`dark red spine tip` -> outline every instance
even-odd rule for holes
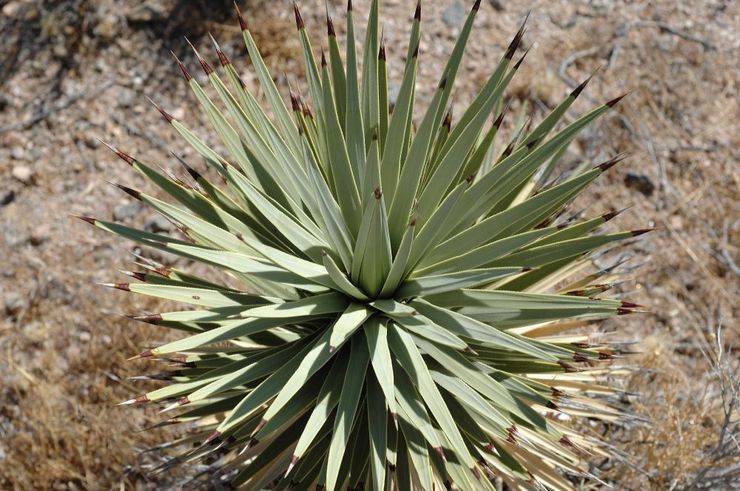
[[[178,401],[178,405],[180,406],[185,405],[190,403],[190,401],[188,397],[187,396],[182,398]]]
[[[159,106],[156,104],[154,104],[156,108],[160,113],[167,123],[171,123],[174,119],[174,117]]]
[[[504,58],[509,60],[513,59],[513,57],[521,42],[523,35],[523,26],[516,34],[510,43],[504,55]]]
[[[290,97],[292,109],[295,113],[301,110],[301,106],[300,101],[296,95],[294,93],[290,92]]]
[[[119,158],[120,158],[129,164],[129,165],[133,165],[135,161],[135,159],[129,155],[121,151],[116,149],[115,152]]]
[[[262,418],[256,427],[255,426],[254,432],[255,434],[259,432],[268,422],[268,420],[263,418],[263,420]]]
[[[236,1],[235,0],[234,4],[238,19],[241,31],[246,31],[248,30],[248,26],[240,10]]]
[[[611,211],[613,212],[609,212],[602,215],[602,219],[605,221],[608,221],[616,217],[619,213],[619,211]]]
[[[535,268],[525,266],[521,268],[521,271],[524,272],[532,271]]]
[[[95,224],[97,220],[95,218],[86,216],[74,216],[77,218],[90,224],[91,225],[95,225]]]
[[[600,164],[599,164],[595,167],[599,169],[603,172],[609,169],[624,159],[625,157],[620,155]]]
[[[516,63],[514,66],[514,70],[518,70],[521,65],[529,52],[529,49],[527,49],[521,57]]]
[[[607,108],[608,107],[612,107],[615,106],[618,102],[622,100],[627,94],[624,94],[611,100],[606,103]]]
[[[179,60],[177,60],[178,65],[181,70],[186,81],[190,82],[193,78],[183,63]]]
[[[546,406],[550,409],[555,410],[559,410],[559,407],[552,401],[548,401]]]
[[[590,76],[580,84],[571,92],[570,97],[575,98],[576,98],[580,95],[587,85],[591,79],[591,76]]]
[[[472,11],[476,12],[479,10],[481,2],[481,0],[475,0],[474,5],[473,3]]]
[[[121,184],[115,184],[116,186],[117,187],[129,195],[133,197],[138,200],[141,199],[141,194],[140,192]]]
[[[328,36],[333,37],[337,36],[336,35],[336,34],[333,22],[330,16],[327,16],[327,30]]]
[[[146,273],[140,272],[131,272],[131,274],[130,276],[140,281],[146,281]]]
[[[496,119],[493,124],[493,125],[497,130],[502,125],[505,115],[505,111],[502,111],[502,112]]]
[[[222,66],[225,67],[229,65],[230,61],[223,51],[221,49],[217,49],[217,54],[219,58],[219,60]]]
[[[143,395],[138,396],[134,399],[134,403],[138,404],[142,404],[150,401],[147,395],[145,394]]]
[[[382,191],[380,187],[379,187],[374,190],[374,198],[378,200],[382,198]]]
[[[218,439],[222,433],[216,430],[208,436],[204,443],[208,444],[212,443]]]
[[[420,42],[417,42],[416,46],[412,54],[412,58],[418,58],[420,46]]]
[[[353,11],[353,7],[352,0],[348,0],[347,5],[347,11],[349,12]]]
[[[443,461],[447,461],[446,456],[443,447],[439,446],[440,447],[434,447],[434,450],[439,456]]]
[[[198,59],[206,75],[211,75],[214,71],[213,69],[208,62],[203,59],[199,57]]]
[[[449,133],[450,129],[451,131],[452,117],[452,112],[448,111],[445,116],[445,117],[443,121],[443,125]]]
[[[421,0],[419,0],[416,5],[415,11],[414,14],[414,20],[419,21],[421,20]]]
[[[577,368],[570,364],[562,360],[561,359],[558,363],[564,370],[567,373],[573,373],[578,371]]]
[[[447,79],[445,76],[439,83],[438,88],[442,90],[446,88],[447,83]]]
[[[130,291],[129,283],[116,283],[112,285],[115,288],[124,291]]]
[[[641,307],[637,304],[632,302],[626,301],[622,301],[620,306],[624,308],[638,308]]]
[[[631,231],[632,236],[638,236],[652,231],[655,230],[651,228],[648,228],[644,229],[640,229]]]
[[[634,312],[630,309],[624,308],[618,308],[617,311],[617,315],[627,315],[632,313]]]
[[[296,26],[299,31],[305,27],[304,22],[301,15],[297,5],[298,4],[294,2],[293,7],[294,7],[294,11]]]
[[[471,467],[471,471],[478,481],[482,480],[481,479],[481,475],[477,467]]]
[[[321,56],[321,66],[322,68],[326,68],[327,64],[327,60],[326,59],[325,54],[322,49]]]
[[[135,316],[132,318],[135,320],[144,322],[152,324],[156,324],[162,321],[163,319],[161,314],[156,313],[154,314],[150,314]],[[151,355],[151,351],[148,351],[150,357]],[[142,356],[144,355],[139,355]]]
[[[386,61],[386,55],[385,44],[381,44],[379,48],[379,50],[378,59],[384,62]]]
[[[584,363],[589,361],[589,358],[585,355],[584,354],[579,352],[575,352],[573,355],[573,360],[576,362],[580,363]]]

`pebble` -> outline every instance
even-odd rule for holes
[[[30,184],[33,176],[33,172],[30,167],[23,165],[15,165],[12,170],[12,177],[24,184]]]
[[[115,209],[113,213],[113,217],[115,221],[123,222],[131,220],[137,216],[142,210],[142,206],[137,202],[126,202]]]
[[[467,14],[466,8],[458,1],[454,2],[442,12],[442,19],[444,23],[453,28],[460,28],[466,18]]]
[[[28,306],[27,299],[17,291],[11,291],[4,295],[4,307],[6,315],[15,315],[22,311]]]
[[[627,173],[624,178],[624,183],[626,187],[635,189],[646,197],[651,197],[655,190],[655,185],[646,175],[631,173]]]
[[[42,224],[34,228],[29,237],[29,242],[34,246],[38,246],[44,243],[49,240],[51,233],[51,228],[49,224]]]
[[[25,155],[24,149],[23,148],[19,146],[14,146],[11,151],[11,155],[14,160],[20,160],[24,159]]]
[[[16,195],[14,190],[0,190],[0,207],[5,206],[11,203],[15,200]]]
[[[170,231],[172,225],[164,216],[158,215],[151,215],[147,220],[145,225],[145,229],[153,233],[166,232]]]

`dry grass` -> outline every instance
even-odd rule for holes
[[[495,13],[485,1],[460,83],[460,101],[468,99],[528,8],[533,9],[527,43],[538,41],[512,90],[515,109],[526,101],[539,115],[568,90],[561,77],[579,81],[601,64],[600,76],[592,82],[587,95],[599,101],[632,89],[619,111],[584,135],[567,159],[598,158],[626,150],[633,157],[599,182],[578,204],[596,212],[633,205],[616,225],[624,228],[659,227],[657,233],[633,246],[631,281],[621,288],[631,299],[650,306],[651,315],[613,320],[603,327],[623,339],[637,339],[642,353],[628,361],[644,368],[625,381],[625,388],[641,395],[627,400],[634,412],[650,419],[650,423],[599,428],[618,450],[614,461],[597,463],[600,475],[621,489],[695,489],[698,474],[708,483],[713,471],[739,466],[738,455],[717,460],[715,452],[725,417],[727,380],[738,371],[737,360],[727,357],[720,375],[708,361],[717,325],[724,325],[723,349],[738,345],[737,279],[738,203],[740,142],[737,57],[740,51],[738,4],[713,1],[682,3],[563,2],[503,2],[507,10]],[[0,110],[0,191],[9,188],[17,194],[14,202],[0,209],[0,254],[7,259],[0,280],[0,300],[15,291],[25,300],[0,320],[0,487],[4,489],[95,489],[160,487],[163,481],[149,480],[144,472],[156,456],[137,452],[168,437],[165,432],[135,432],[156,417],[150,413],[114,406],[143,390],[126,382],[126,377],[144,368],[123,359],[166,336],[152,327],[133,324],[119,315],[158,308],[122,293],[102,291],[91,283],[112,280],[115,267],[125,268],[129,248],[66,218],[68,212],[108,217],[122,199],[102,178],[142,184],[93,141],[95,136],[111,140],[155,162],[166,162],[165,148],[184,149],[144,104],[145,93],[188,118],[199,118],[173,68],[161,69],[168,48],[184,45],[179,39],[158,43],[149,33],[132,29],[107,45],[83,36],[80,50],[63,59],[50,45],[32,52],[21,49],[13,73],[3,79],[7,108]],[[265,3],[252,6],[248,17],[272,65],[294,82],[301,76],[289,7]],[[454,31],[440,20],[449,2],[425,2],[421,80],[435,80]],[[383,2],[389,19],[385,30],[392,77],[398,81],[410,7],[397,0]],[[110,89],[75,102],[20,130],[1,130],[32,117],[41,93],[61,101],[113,79]],[[232,24],[210,21],[209,26],[235,60],[241,52],[239,37]],[[324,3],[304,1],[306,23],[319,34]],[[641,174],[656,187],[650,196],[624,184],[627,173]],[[12,167],[21,164],[32,166],[34,182],[23,186],[9,178]],[[12,157],[14,148],[23,148],[24,157]],[[576,108],[579,112],[590,104],[586,97]],[[361,18],[366,2],[355,2]],[[141,213],[132,223],[142,225],[146,217]],[[422,99],[432,82],[419,87]],[[337,19],[342,6],[331,2]],[[251,84],[255,77],[245,69],[245,79]],[[101,2],[88,2],[94,12]]]

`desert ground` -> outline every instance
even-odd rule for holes
[[[171,430],[139,431],[158,419],[155,411],[115,405],[142,391],[142,383],[127,379],[145,368],[142,362],[125,362],[126,358],[172,334],[128,319],[124,315],[157,311],[162,305],[96,285],[122,278],[119,269],[130,269],[136,252],[168,264],[177,259],[145,251],[93,229],[70,215],[89,215],[167,232],[171,224],[133,202],[106,180],[152,190],[98,140],[103,140],[180,175],[184,172],[170,151],[187,160],[196,158],[147,101],[147,96],[215,142],[169,51],[173,50],[199,77],[203,76],[184,35],[214,64],[218,61],[207,33],[213,34],[253,88],[257,80],[245,55],[231,1],[197,0],[4,0],[0,2],[0,330],[0,489],[178,489],[191,468],[153,476],[148,471],[162,460],[160,453],[143,451],[171,437]],[[627,343],[636,354],[617,361],[626,367],[624,405],[636,416],[612,425],[586,425],[586,430],[605,438],[614,457],[594,460],[592,469],[604,482],[576,482],[580,489],[740,489],[740,400],[738,299],[740,146],[740,2],[716,0],[683,1],[559,0],[484,0],[456,88],[455,102],[461,107],[476,92],[528,12],[529,18],[524,44],[532,50],[509,92],[513,114],[525,107],[537,121],[580,81],[599,69],[571,116],[629,90],[617,109],[581,136],[565,158],[569,162],[603,159],[624,152],[630,157],[601,179],[575,205],[596,213],[631,207],[609,225],[614,229],[656,228],[626,249],[625,276],[616,293],[646,306],[647,313],[618,317],[599,326]],[[238,0],[281,89],[305,87],[290,1]],[[418,93],[424,105],[470,6],[460,0],[424,0]],[[381,9],[392,87],[398,87],[414,0],[382,0]],[[323,1],[305,0],[298,2],[317,49],[326,44]],[[342,32],[344,4],[329,0],[328,7]],[[357,19],[367,12],[369,1],[356,0]]]

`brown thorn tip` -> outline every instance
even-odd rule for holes
[[[135,316],[131,317],[135,320],[152,324],[155,324],[163,320],[162,314],[156,313],[154,314],[148,314]],[[151,351],[149,351],[150,357],[151,355]]]
[[[615,157],[596,166],[594,167],[599,169],[603,172],[609,169],[618,163],[626,158],[626,156],[624,155],[619,155]]]
[[[328,36],[333,37],[337,36],[336,35],[336,34],[333,22],[330,16],[328,14],[326,19],[327,23],[327,30]]]
[[[354,9],[353,8],[352,0],[348,0],[347,5],[347,11],[350,12]]]
[[[517,70],[521,65],[529,52],[531,48],[531,47],[527,49],[521,57],[516,63],[514,67],[515,70]]]
[[[140,192],[121,184],[117,183],[113,183],[114,185],[126,193],[138,200],[142,199],[141,198],[141,194]]]
[[[521,42],[523,36],[524,30],[524,24],[523,24],[510,43],[504,55],[504,58],[509,60],[513,59],[513,57]]]
[[[521,271],[524,272],[532,271],[535,268],[526,266],[521,268]]]
[[[421,0],[418,0],[416,6],[414,15],[414,19],[418,21],[422,20],[421,19]]]
[[[478,481],[482,480],[481,479],[481,475],[477,467],[471,467],[471,471]]]
[[[593,74],[587,78],[572,91],[570,95],[571,97],[576,98],[580,95],[587,85],[593,76]]]
[[[479,10],[481,2],[481,0],[475,0],[475,2],[472,8],[472,10],[476,12]]]
[[[385,45],[384,43],[380,45],[379,50],[378,59],[382,61],[386,61],[386,54]]]
[[[377,187],[374,191],[374,195],[375,199],[381,199],[382,195],[382,191],[380,187]]]
[[[96,221],[97,221],[95,218],[87,216],[83,216],[73,215],[72,216],[88,223],[91,225],[95,225]]]
[[[211,443],[215,440],[219,438],[221,434],[222,433],[217,430],[215,431],[209,435],[204,443],[207,444]]]
[[[301,15],[296,2],[294,2],[293,5],[296,24],[298,30],[300,30],[304,28],[304,22]]]
[[[439,456],[443,461],[447,461],[446,456],[443,447],[439,446],[440,447],[434,447],[434,450]]]
[[[185,77],[186,81],[190,82],[193,78],[191,74],[189,72],[184,64],[182,63],[174,52],[175,51],[171,51],[172,54],[175,58],[178,65],[182,72],[184,77]]]
[[[321,56],[321,67],[326,69],[327,63],[324,51],[322,49]]]
[[[634,236],[638,236],[652,231],[656,229],[651,228],[647,228],[645,229],[640,229],[631,231],[631,234]]]
[[[172,115],[168,113],[164,110],[155,102],[150,98],[149,99],[150,103],[154,105],[155,107],[160,113],[165,120],[169,123],[170,123],[175,119]]]
[[[236,1],[234,1],[234,4],[241,30],[243,31],[247,31],[248,29],[247,23],[245,21]]]
[[[622,301],[620,306],[623,308],[641,308],[642,306],[638,304],[632,302],[626,301]]]
[[[262,418],[254,430],[254,434],[258,433],[259,431],[267,425],[268,421],[267,419]]]
[[[615,106],[618,102],[626,96],[629,94],[627,93],[624,94],[613,99],[607,102],[606,105],[607,107],[611,107]]]

